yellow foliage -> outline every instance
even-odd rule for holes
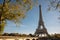
[[[8,8],[9,4],[8,6],[8,3],[5,3],[5,8]]]
[[[16,5],[16,9],[19,9],[18,5],[17,7]]]
[[[18,5],[14,6],[14,4],[11,8],[13,12],[13,10],[18,10],[19,8],[19,6]]]
[[[16,7],[12,6],[12,10],[16,9],[14,8]]]
[[[1,20],[5,18],[3,17],[2,15]]]
[[[32,6],[30,6],[30,9],[32,9]]]
[[[24,4],[27,0],[23,0]]]
[[[22,13],[20,17],[23,18],[26,16],[23,14]]]
[[[22,0],[20,1],[18,0],[18,2],[20,2],[20,4],[16,2],[15,4],[10,2],[8,3],[8,2],[5,2],[4,6],[3,5],[0,5],[0,11],[2,13],[3,17],[0,18],[5,20],[7,19],[7,20],[19,20],[20,18],[24,18],[25,17],[25,14],[27,12],[27,9],[29,10],[32,9],[32,7],[33,5],[32,5],[34,2],[32,2],[32,0]],[[24,7],[25,5],[27,6],[27,9],[25,9],[26,7]],[[23,3],[25,3],[24,5]],[[3,10],[1,8],[3,8]],[[7,0],[6,0],[7,1]],[[17,1],[17,0],[16,1]],[[23,11],[23,12],[22,12]],[[26,12],[25,12],[26,11]]]

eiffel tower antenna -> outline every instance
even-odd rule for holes
[[[43,20],[42,16],[43,18],[42,14],[41,5],[39,5],[39,19],[38,28],[36,30],[35,35],[38,36],[42,36],[40,37],[44,36],[48,36],[47,28],[46,30]]]

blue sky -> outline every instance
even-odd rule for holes
[[[33,9],[27,12],[26,15],[25,19],[22,20],[21,22],[22,22],[19,27],[16,27],[16,26],[13,22],[9,21],[7,21],[7,24],[4,30],[4,32],[11,33],[18,33],[29,34],[32,33],[33,35],[36,30],[38,26],[39,16],[39,4],[38,6],[34,6]],[[42,12],[44,24],[47,29],[48,33],[60,33],[60,22],[59,24],[60,20],[59,22],[58,18],[60,14],[57,10],[55,10],[47,11],[48,5],[47,7],[48,3],[48,2],[44,0],[39,0],[39,3],[37,3],[42,5]],[[0,0],[0,2],[1,2],[1,1]]]

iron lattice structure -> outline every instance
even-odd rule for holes
[[[48,36],[49,35],[46,28],[45,27],[42,16],[41,5],[39,5],[39,11],[40,9],[39,14],[39,19],[38,28],[36,30],[35,35],[38,36],[42,36],[40,37],[44,36]]]

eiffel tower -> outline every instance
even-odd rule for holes
[[[39,19],[38,28],[36,30],[35,35],[40,37],[44,37],[49,35],[46,28],[45,27],[42,16],[41,5],[39,5],[39,11],[40,9],[39,13],[40,11],[39,15]]]

